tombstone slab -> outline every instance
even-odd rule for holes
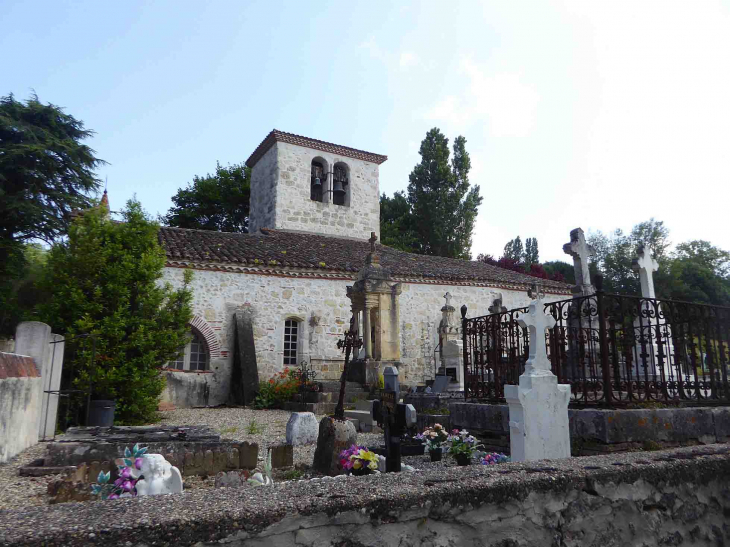
[[[290,417],[286,427],[286,443],[292,445],[296,445],[313,444],[317,442],[319,425],[313,412],[294,412]]]
[[[231,382],[231,397],[236,404],[248,405],[252,403],[258,390],[259,382],[253,328],[253,320],[252,313],[248,310],[234,312],[234,363]]]
[[[290,444],[281,444],[277,445],[272,445],[268,448],[271,450],[271,465],[272,469],[284,468],[293,466],[293,446]]]

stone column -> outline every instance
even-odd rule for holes
[[[371,326],[371,309],[366,303],[364,308],[363,327],[364,332],[363,336],[365,359],[371,358],[372,356]]]

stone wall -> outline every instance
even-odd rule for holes
[[[40,373],[34,360],[30,357],[6,353],[0,353],[0,464],[7,461],[22,451],[38,442],[39,422],[41,417],[42,395],[42,381]]]
[[[581,409],[569,409],[570,434],[574,455],[640,448],[648,441],[665,445],[696,444],[706,444],[720,442],[730,442],[730,408],[726,407],[711,408],[681,408],[625,410]],[[507,405],[494,405],[456,402],[448,404],[451,427],[462,428],[482,435],[492,449],[510,450],[509,410]]]
[[[548,461],[465,467],[435,468],[418,472],[279,483],[271,487],[250,486],[210,490],[194,490],[184,494],[0,511],[0,542],[4,545],[165,545],[294,546],[352,546],[481,545],[491,547],[653,545],[725,545],[730,539],[730,459],[727,446],[713,445],[652,453],[632,453]]]
[[[263,227],[304,231],[364,239],[369,238],[372,231],[379,235],[379,168],[377,164],[277,141],[252,168],[251,183],[251,203],[250,232],[254,233]],[[311,180],[311,163],[315,158],[325,163],[325,171],[331,171],[335,163],[345,164],[349,171],[346,205],[334,205],[331,193],[324,193],[322,203],[310,200]],[[331,177],[323,181],[323,191],[331,182]]]
[[[220,345],[218,357],[211,359],[210,370],[214,373],[207,375],[190,374],[184,379],[173,379],[166,395],[175,406],[195,406],[205,404],[202,399],[194,401],[186,395],[203,393],[194,384],[207,384],[209,391],[208,405],[217,405],[227,402],[233,359],[233,314],[236,309],[249,308],[253,315],[257,363],[260,379],[264,381],[283,369],[284,321],[289,318],[300,320],[300,359],[309,360],[323,379],[339,379],[345,357],[335,344],[349,324],[352,306],[346,295],[346,287],[353,284],[353,279],[299,278],[201,270],[196,270],[192,284],[194,314],[210,326]],[[407,384],[421,383],[434,377],[434,351],[438,343],[437,331],[446,292],[451,292],[456,308],[466,303],[470,317],[488,314],[494,298],[500,293],[507,308],[525,306],[530,302],[525,292],[486,287],[433,284],[403,283],[400,298],[401,363],[401,382]],[[182,283],[183,269],[166,267],[163,279],[178,287]],[[545,301],[561,300],[567,296],[549,295]],[[183,394],[181,398],[176,397],[177,390]]]

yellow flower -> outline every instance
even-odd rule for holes
[[[368,464],[369,469],[374,470],[378,469],[378,465],[376,462],[372,461]]]
[[[355,469],[359,469],[363,466],[362,465],[361,461],[356,459],[353,465],[353,468]]]

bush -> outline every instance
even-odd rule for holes
[[[259,409],[276,408],[282,408],[284,403],[292,400],[295,394],[299,391],[301,383],[296,371],[286,367],[284,370],[276,375],[267,382],[259,384],[259,390],[256,398],[254,402],[254,407]]]

